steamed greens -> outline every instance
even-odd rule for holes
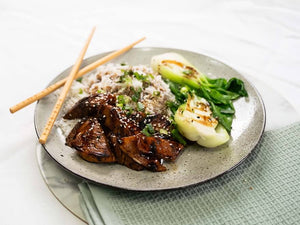
[[[168,84],[173,94],[175,95],[176,101],[167,103],[174,115],[175,115],[179,107],[182,110],[184,104],[186,104],[189,98],[195,99],[204,98],[208,103],[212,112],[210,116],[214,118],[218,121],[218,125],[213,128],[224,133],[224,128],[229,134],[232,127],[232,123],[235,112],[233,104],[233,100],[237,99],[240,97],[247,97],[248,95],[243,82],[240,79],[234,78],[227,80],[223,78],[212,79],[203,74],[182,56],[176,53],[166,53],[160,55],[154,56],[151,61],[152,69],[162,75]],[[179,129],[180,132],[187,138],[191,140],[186,133]],[[228,139],[225,138],[223,142],[225,143]],[[200,144],[205,146],[205,141]],[[216,141],[216,146],[221,144]],[[177,124],[179,120],[174,119]],[[213,144],[209,144],[208,145],[213,146]]]

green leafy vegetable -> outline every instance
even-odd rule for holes
[[[179,132],[177,128],[176,128],[171,131],[172,137],[180,143],[184,145],[188,144],[187,143],[183,137]]]
[[[243,81],[240,80],[236,78],[231,78],[228,82],[225,87],[226,90],[239,94],[239,96],[242,96],[247,97],[248,95],[248,94],[245,88]]]
[[[176,102],[168,101],[167,100],[166,105],[171,111],[173,115],[175,114],[177,110],[180,105],[180,103]]]
[[[176,112],[174,116],[174,120],[176,123],[178,129],[183,136],[192,141],[196,141],[200,145],[206,147],[212,148],[223,144],[227,142],[230,138],[225,128],[213,117],[212,112],[208,106],[209,103],[203,98],[193,95],[188,97],[187,102],[181,105]]]
[[[180,103],[181,104],[185,102],[188,96],[189,90],[188,92],[188,87],[184,87],[181,85],[173,82],[169,82],[169,86],[171,91],[175,96],[176,101]]]
[[[167,104],[173,113],[175,113],[178,107],[185,102],[189,94],[194,94],[207,100],[210,104],[214,116],[225,128],[230,133],[235,110],[233,104],[233,100],[237,99],[240,97],[247,97],[248,95],[244,85],[243,81],[237,78],[232,78],[227,81],[225,78],[212,79],[201,73],[196,68],[180,55],[175,53],[165,53],[167,54],[158,55],[153,57],[151,63],[153,70],[159,72],[169,84],[170,89],[175,96],[176,100],[175,102],[168,102]]]

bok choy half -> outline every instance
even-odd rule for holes
[[[172,52],[154,56],[151,60],[151,66],[153,70],[161,75],[169,85],[172,92],[175,96],[176,101],[167,103],[173,113],[175,122],[177,125],[179,132],[189,140],[196,141],[201,145],[207,147],[214,147],[223,144],[229,140],[229,136],[226,132],[230,133],[232,128],[232,122],[234,117],[235,111],[233,104],[233,100],[243,97],[248,97],[243,81],[237,78],[232,78],[228,80],[222,78],[212,79],[203,74],[182,56]],[[198,120],[198,123],[195,123],[195,119],[190,119],[196,116],[197,119],[204,117],[209,121],[213,121],[213,123],[204,123]],[[210,111],[203,112],[201,106],[204,101],[209,105]],[[186,105],[191,103],[192,98],[194,107],[189,113],[186,113]],[[194,112],[196,110],[198,114]]]

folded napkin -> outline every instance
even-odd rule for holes
[[[104,224],[109,225],[114,224],[128,224],[132,225],[155,224],[169,225],[178,224],[290,224],[300,224],[300,122],[278,130],[265,132],[260,142],[250,155],[243,163],[233,170],[215,179],[205,183],[177,190],[153,192],[143,192],[129,191],[86,183],[79,184],[82,197],[82,207],[89,224]]]

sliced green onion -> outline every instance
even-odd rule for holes
[[[153,91],[153,96],[159,97],[160,95],[160,91]]]
[[[152,74],[148,74],[148,76],[152,79],[154,79],[154,76]]]
[[[123,109],[127,111],[127,115],[128,115],[132,114],[133,110],[132,107],[128,106],[130,105],[125,105]]]
[[[116,103],[116,106],[122,109],[123,109],[124,105],[122,103],[118,103],[117,105]]]
[[[162,134],[168,135],[168,131],[164,129],[160,129],[159,131],[161,135]]]
[[[154,135],[155,131],[152,125],[150,124],[145,125],[147,126],[148,130],[152,135],[153,133]]]
[[[142,93],[142,88],[141,87],[136,90],[132,87],[131,88],[132,92],[133,90],[133,96],[131,97],[132,99],[132,101],[137,102],[138,102],[138,101],[140,97],[141,91]]]
[[[141,102],[138,102],[137,105],[137,110],[140,111],[144,111],[145,107],[144,106]]]
[[[125,104],[125,99],[124,95],[118,95],[117,98],[117,102],[120,104]]]
[[[148,137],[152,136],[151,135],[145,127],[141,132]]]
[[[152,125],[150,124],[146,124],[146,125],[142,131],[141,132],[145,135],[149,137],[150,136],[155,133],[155,131]]]
[[[81,83],[83,78],[84,77],[79,77],[81,78],[76,79],[76,81]]]

